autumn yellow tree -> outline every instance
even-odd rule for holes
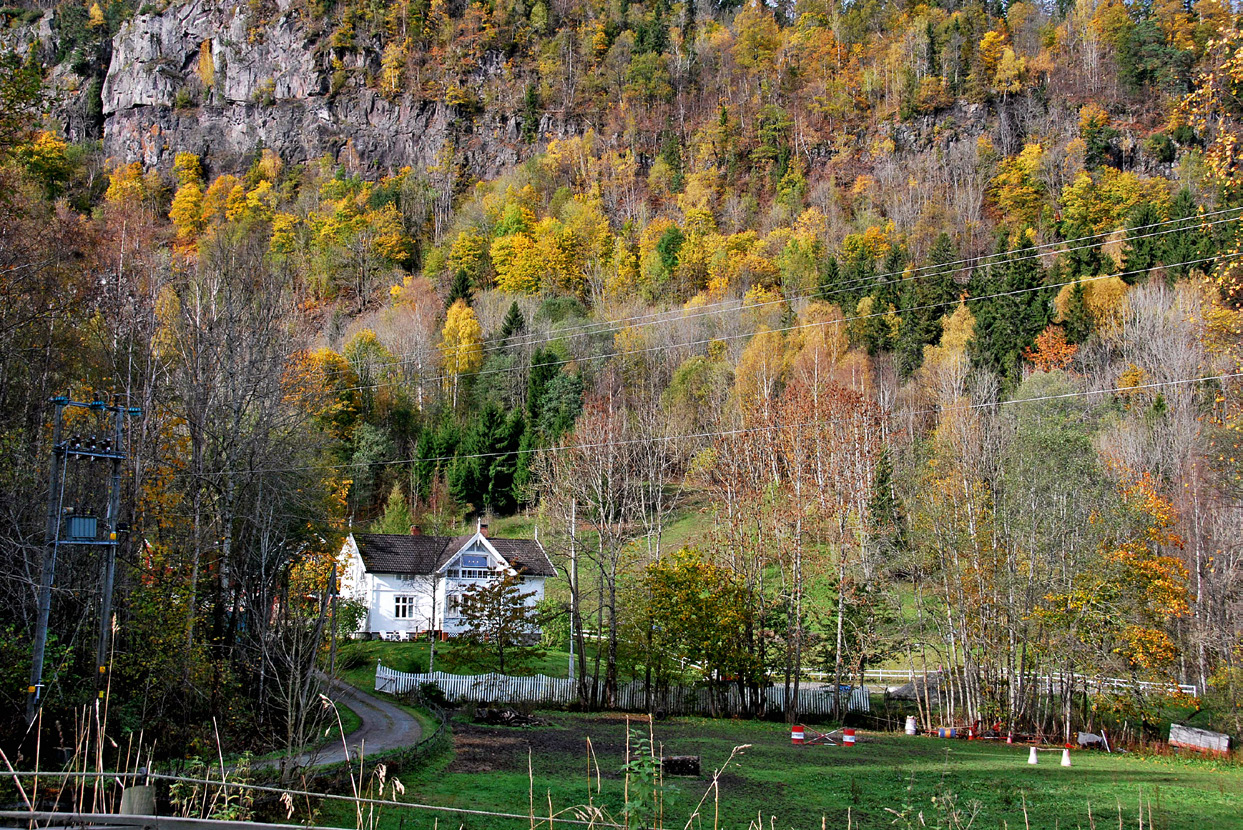
[[[447,381],[451,387],[453,406],[457,404],[460,378],[464,375],[478,370],[483,362],[482,330],[474,310],[463,300],[459,299],[448,310],[445,324],[442,330],[442,340],[440,348]]]

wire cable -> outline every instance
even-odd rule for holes
[[[587,323],[559,330],[550,335],[521,339],[494,340],[482,346],[485,353],[495,352],[511,346],[528,346],[618,332],[636,321],[651,320],[644,326],[681,321],[733,311],[758,309],[772,305],[784,305],[803,299],[813,299],[821,295],[819,288],[811,291],[749,304],[735,298],[700,306],[688,313],[685,309],[674,309]],[[1095,248],[1118,231],[1111,231],[1059,242],[1051,242],[1023,249],[1014,249],[937,264],[929,264],[897,272],[885,272],[839,285],[835,291],[848,291],[858,288],[877,288],[935,276],[950,276],[1002,263],[1022,252],[1024,260],[1037,257],[1047,249],[1056,249],[1054,253],[1068,253]],[[1172,225],[1178,226],[1129,237],[1129,242],[1188,231],[1191,222],[1198,228],[1209,228],[1238,221],[1238,215],[1203,223],[1200,219],[1229,213],[1238,214],[1243,207],[1208,212],[1195,217],[1167,220],[1142,227],[1148,229]],[[403,366],[441,350],[433,348],[424,354],[405,353],[371,365],[375,368]],[[1067,246],[1067,242],[1080,243],[1088,239],[1097,239],[1101,241]],[[1188,263],[1172,263],[1161,267],[1177,267]],[[342,370],[333,369],[332,374],[339,374]],[[1121,274],[1138,273],[1124,270]]]
[[[561,366],[573,362],[585,362],[681,348],[691,348],[712,343],[753,337],[758,332],[743,332],[713,337],[577,357],[532,363],[526,369]],[[1078,278],[1066,282],[1041,285],[1036,287],[992,294],[965,297],[948,301],[903,309],[904,313],[952,308],[962,301],[968,303],[1072,286],[1077,283],[1087,283],[1114,278],[1117,274],[1100,274],[1095,276]],[[819,326],[844,324],[888,316],[898,312],[885,310],[862,315],[845,316],[837,320],[796,324],[767,330],[776,333],[784,333]],[[1233,259],[1243,256],[1243,252],[1224,254],[1126,272],[1130,274],[1149,273],[1166,268],[1186,266]],[[335,388],[336,393],[374,390],[399,385],[400,381],[386,381]],[[478,370],[470,375],[478,377],[500,374],[510,374],[523,370],[519,365]],[[448,374],[419,377],[411,383],[420,384],[450,381],[456,376]]]
[[[625,446],[655,442],[662,443],[732,437],[754,433],[808,426],[843,423],[844,419],[821,419],[790,423],[777,423],[732,429],[594,442],[559,445],[494,452],[450,455],[424,458],[416,457],[374,462],[348,462],[333,464],[261,468],[241,470],[214,471],[206,475],[278,473],[319,469],[339,470],[360,467],[381,467],[420,463],[440,463],[456,460],[489,459],[540,453],[552,453]],[[1158,381],[1130,386],[1119,386],[997,401],[970,403],[967,408],[973,410],[981,410],[1058,400],[1135,392],[1139,391],[1230,380],[1243,377],[1243,371],[1213,375]],[[922,415],[934,415],[942,411],[941,406],[900,412],[903,417],[916,417]]]

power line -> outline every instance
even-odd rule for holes
[[[231,787],[259,792],[308,798],[343,801],[375,807],[387,807],[413,809],[519,820],[525,823],[530,821],[530,815],[403,801],[326,793],[320,793],[244,782],[192,777],[150,772],[142,773],[85,771],[79,772],[14,771],[9,774],[16,778],[73,778],[77,777],[124,780],[138,778],[208,786]],[[627,826],[602,820],[585,820],[554,816],[556,823],[597,827],[622,828]],[[62,815],[54,812],[37,813],[27,813],[23,811],[21,815],[34,815],[46,817]],[[548,823],[548,816],[536,816],[539,824]]]
[[[732,334],[593,355],[587,355],[567,360],[556,360],[530,364],[530,369],[564,365],[569,362],[584,362],[682,348],[690,348],[712,343],[753,337],[756,331]],[[1114,278],[1117,274],[1101,274],[1090,277],[1077,278],[1071,281],[1043,285],[1032,288],[967,297],[950,301],[903,309],[904,313],[954,307],[960,302],[973,302],[1039,291],[1057,289],[1081,282],[1085,283]],[[784,333],[818,326],[837,325],[888,316],[897,312],[885,310],[862,315],[843,316],[840,320],[803,323],[768,330],[775,333]],[[1193,265],[1242,257],[1241,253],[1224,254],[1162,265],[1126,272],[1130,274],[1148,273],[1165,268]],[[335,393],[372,390],[394,386],[393,381],[336,388]],[[476,377],[498,374],[509,374],[519,371],[519,366],[479,370],[471,374]],[[453,380],[455,376],[442,374],[420,378],[413,382],[419,384]]]
[[[486,459],[549,452],[561,452],[633,445],[651,442],[667,443],[700,439],[733,437],[746,434],[808,426],[843,423],[845,419],[817,419],[803,422],[770,424],[726,430],[718,430],[663,436],[649,436],[611,441],[558,445],[550,447],[520,449],[509,451],[451,455],[425,458],[414,457],[377,462],[351,462],[336,464],[263,468],[244,470],[216,471],[207,475],[222,475],[228,473],[257,474],[319,469],[346,469],[358,467],[380,467],[419,463],[438,463],[456,460]],[[1234,379],[1243,377],[1243,371],[1214,375],[1158,381],[1142,384],[1070,392],[992,402],[969,403],[968,409],[977,410],[1066,399],[1124,393]],[[904,418],[938,414],[943,408],[937,407],[900,412]]]
[[[927,264],[897,272],[883,272],[843,284],[838,290],[849,290],[860,287],[891,285],[913,280],[925,276],[939,276],[958,273],[995,264],[994,260],[1001,262],[1024,249],[1011,249],[937,264]],[[560,330],[557,337],[518,341],[514,345],[530,345],[560,339],[567,332],[597,327],[616,330],[620,323],[676,315],[673,319],[688,319],[717,312],[707,310],[717,306],[732,306],[738,301],[731,299],[699,306],[690,316],[676,309],[592,323]],[[1033,246],[1024,252],[1034,257],[1046,249],[1057,249],[1056,253],[1067,253],[1096,247],[1100,242],[1064,247],[1069,242],[1080,243],[1090,239],[1106,240],[1117,231],[1110,231],[1057,242],[1048,242]],[[1145,230],[1228,213],[1238,213],[1243,207],[1236,207],[1209,212],[1193,217],[1167,220],[1143,226]],[[817,290],[752,304],[747,308],[753,308],[817,297],[821,293]],[[1180,227],[1130,237],[1137,240],[1166,235],[1188,229]],[[1237,220],[1236,216],[1198,225],[1211,227]],[[655,323],[673,320],[656,319]],[[883,277],[899,277],[884,281]],[[588,335],[602,332],[588,331]]]
[[[517,340],[495,341],[482,345],[485,352],[495,352],[510,344],[517,346],[532,346],[563,340],[616,332],[636,321],[651,320],[646,325],[683,321],[735,310],[758,309],[772,305],[783,305],[799,300],[819,297],[821,291],[816,290],[746,305],[735,299],[723,300],[701,306],[689,313],[684,310],[674,309],[588,323],[559,330],[554,334]],[[1014,249],[937,264],[929,264],[897,272],[885,272],[845,283],[836,290],[845,291],[863,287],[874,288],[899,284],[930,276],[950,276],[997,264],[1020,253],[1026,258],[1037,258],[1044,250],[1055,249],[1055,253],[1068,253],[1095,248],[1117,231],[1111,231],[1078,238],[1072,241],[1077,244],[1093,238],[1101,241],[1067,246],[1066,241],[1042,243],[1027,249]],[[1210,222],[1198,221],[1209,217],[1242,211],[1242,207],[1222,209],[1187,218],[1166,220],[1142,227],[1149,229],[1172,225],[1178,226],[1128,237],[1131,241],[1160,237],[1189,230],[1188,223],[1194,223],[1197,228],[1212,227],[1236,221],[1239,216],[1220,218]],[[372,365],[378,368],[403,366],[422,356],[406,353]],[[1175,267],[1189,263],[1170,263],[1159,267]],[[362,389],[379,388],[375,386],[350,387]],[[333,369],[332,374],[338,374],[342,370]],[[1140,273],[1135,270],[1120,273]]]

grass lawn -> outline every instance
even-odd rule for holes
[[[1073,767],[1061,768],[1059,753],[1043,753],[1037,767],[1027,765],[1027,748],[987,742],[946,741],[889,734],[862,734],[857,747],[792,746],[784,724],[679,718],[655,724],[655,739],[665,754],[701,755],[705,773],[699,778],[671,778],[663,781],[663,827],[683,828],[710,784],[711,773],[725,763],[734,747],[747,743],[720,777],[720,828],[747,828],[761,816],[764,828],[805,828],[846,827],[848,811],[853,828],[921,827],[925,826],[964,827],[975,810],[974,828],[1024,828],[1024,802],[1029,828],[1089,827],[1089,807],[1096,827],[1119,827],[1119,804],[1124,828],[1139,827],[1139,808],[1143,804],[1143,825],[1155,828],[1243,828],[1243,767],[1226,762],[1072,751]],[[440,825],[469,828],[518,827],[526,823],[529,793],[528,760],[534,771],[535,811],[547,815],[549,792],[557,811],[592,801],[619,818],[623,804],[625,716],[540,712],[548,725],[511,729],[454,723],[454,753],[424,771],[404,778],[407,801],[524,815],[520,820],[388,808],[381,820],[385,830],[432,828],[438,817]],[[351,825],[351,810],[327,806],[320,822]],[[599,769],[600,791],[587,776],[589,736]],[[710,794],[695,827],[711,828],[716,804]],[[958,824],[948,822],[944,812],[951,803],[964,816]]]
[[[319,733],[307,746],[301,748],[299,752],[320,748],[330,744],[340,743],[341,736],[334,718],[330,718],[328,722],[328,734]],[[336,702],[335,704],[341,720],[341,727],[347,736],[359,728],[362,724],[361,717],[344,703]],[[284,751],[274,751],[252,758],[251,763],[257,765],[262,765],[272,761],[276,761],[284,757]],[[238,755],[227,755],[228,763],[236,763]]]
[[[382,660],[387,667],[404,672],[426,672],[429,661],[430,644],[426,642],[355,641],[342,645],[339,657],[340,675],[342,680],[366,691],[373,690],[377,660]],[[552,677],[568,677],[568,651],[548,650],[535,662],[532,670],[522,674],[542,674]],[[455,646],[451,643],[437,643],[436,658],[436,670],[456,674],[478,674],[453,663],[452,657]],[[589,643],[588,654],[594,654]]]
[[[342,728],[347,736],[359,728],[362,724],[361,718],[353,710],[343,703],[335,703],[336,707],[340,716]]]

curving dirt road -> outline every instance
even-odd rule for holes
[[[331,699],[346,705],[360,717],[362,725],[347,737],[343,746],[334,722],[332,729],[335,737],[318,750],[306,753],[293,760],[294,764],[301,767],[322,766],[340,762],[349,757],[357,757],[360,746],[368,757],[382,751],[410,746],[418,742],[423,734],[417,719],[396,705],[377,698],[340,681],[331,681],[327,693]]]

